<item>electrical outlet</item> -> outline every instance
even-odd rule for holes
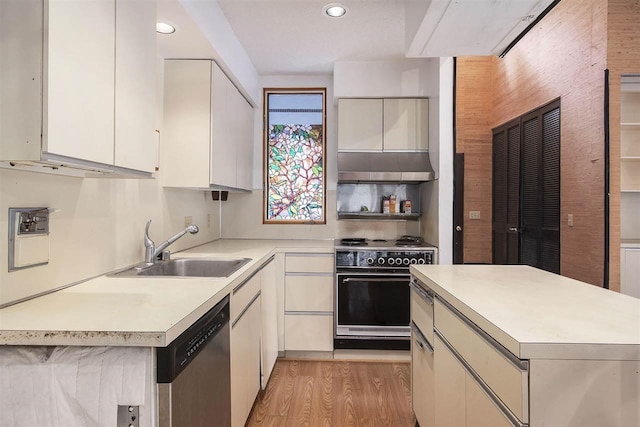
[[[469,211],[469,219],[480,219],[481,217],[480,211]]]
[[[192,225],[192,216],[185,216],[184,219],[184,223],[185,227]]]
[[[207,228],[211,228],[211,214],[207,214]]]
[[[573,218],[573,214],[568,214],[567,218],[568,222],[568,226],[571,227],[573,227],[574,223]]]

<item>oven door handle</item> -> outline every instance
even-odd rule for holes
[[[361,278],[352,278],[348,277],[341,280],[343,283],[347,283],[352,281],[356,281],[377,282],[405,282],[405,284],[408,280],[408,276],[407,278],[399,278],[395,277],[391,278],[382,278],[368,277],[360,279]]]

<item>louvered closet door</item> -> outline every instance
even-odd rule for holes
[[[520,200],[519,196],[520,160],[520,120],[517,119],[493,130],[493,264],[519,264],[519,236],[518,232]]]
[[[522,188],[521,193],[522,201],[520,262],[525,264],[560,274],[560,113],[559,100],[522,117]]]

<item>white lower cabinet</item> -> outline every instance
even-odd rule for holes
[[[416,419],[421,427],[433,427],[435,422],[434,415],[434,359],[433,348],[427,343],[425,338],[421,331],[413,326],[412,329],[411,355],[412,367],[412,376],[411,381],[413,398],[412,403]]]
[[[333,351],[333,315],[330,313],[325,314],[307,313],[303,312],[297,313],[290,313],[285,312],[285,349],[296,351]]]
[[[334,322],[333,311],[334,289],[334,255],[327,253],[287,253],[285,257],[284,321],[285,351],[315,351],[322,352],[333,351]]]
[[[276,272],[275,261],[271,261],[261,270],[261,315],[262,319],[261,356],[261,386],[264,391],[278,356],[278,316],[276,278]]]
[[[493,402],[482,388],[474,379],[470,374],[465,374],[465,391],[466,427],[512,427],[513,425],[509,420]]]
[[[434,386],[435,394],[434,399],[435,413],[435,427],[462,427],[466,426],[466,417],[465,408],[466,404],[465,393],[466,374],[464,368],[456,358],[443,343],[437,336],[434,339]]]
[[[261,294],[260,285],[261,274],[257,273],[248,280],[234,289],[231,296],[231,332],[230,336],[231,366],[231,413],[232,427],[240,427],[244,426],[260,388],[261,350]],[[247,296],[248,289],[252,293]]]

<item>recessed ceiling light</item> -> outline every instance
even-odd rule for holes
[[[323,9],[324,13],[330,17],[341,17],[345,15],[347,11],[347,9],[343,6],[337,3],[327,4]]]
[[[166,23],[161,22],[157,22],[156,26],[156,30],[158,33],[165,34],[171,34],[175,32],[175,27]]]

